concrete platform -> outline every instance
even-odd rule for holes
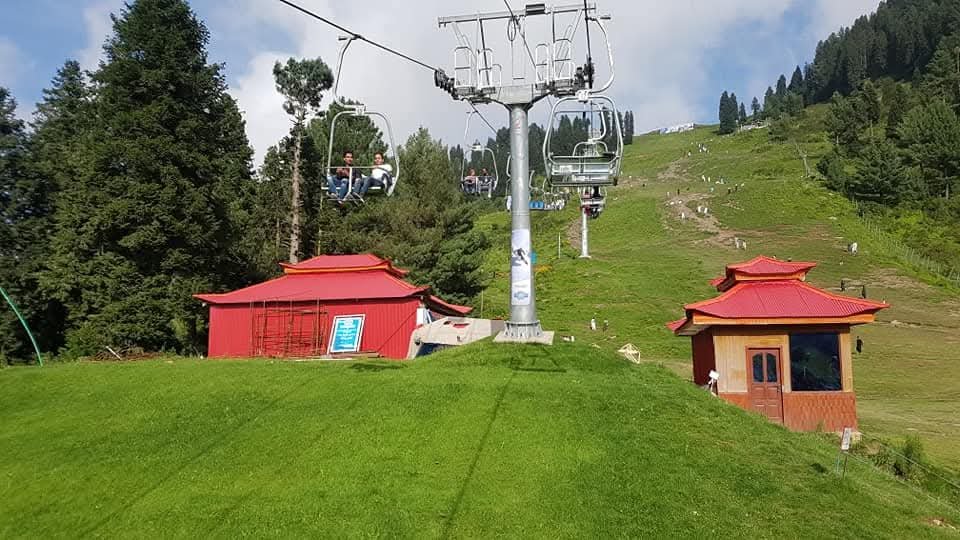
[[[494,339],[494,343],[519,343],[530,344],[553,345],[555,333],[554,331],[543,331],[539,337],[534,337],[522,339],[518,339],[506,336],[504,332],[499,333]]]

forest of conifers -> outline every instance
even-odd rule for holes
[[[770,121],[771,138],[787,141],[793,121],[804,114],[804,106],[829,103],[825,127],[834,149],[817,166],[828,187],[856,201],[864,215],[880,217],[890,231],[932,259],[955,269],[960,269],[960,175],[960,0],[887,0],[871,16],[865,16],[819,43],[813,62],[795,69],[789,82],[784,74],[767,90],[762,104],[754,97],[752,121]],[[734,132],[738,123],[737,113],[725,92],[720,105],[721,131]]]

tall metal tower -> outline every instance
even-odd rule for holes
[[[547,96],[568,97],[593,86],[594,66],[589,54],[584,65],[577,66],[573,59],[573,41],[580,28],[586,29],[589,44],[589,23],[598,20],[596,5],[585,2],[579,5],[549,6],[542,4],[527,4],[523,10],[512,10],[506,1],[508,11],[471,14],[438,18],[440,28],[452,27],[458,43],[454,51],[453,78],[440,71],[435,73],[436,85],[446,90],[456,99],[476,104],[500,103],[509,111],[511,151],[511,211],[512,217],[511,256],[510,317],[502,334],[497,337],[497,341],[532,343],[552,343],[553,333],[543,331],[537,315],[533,272],[529,185],[524,181],[529,175],[528,114],[533,105]],[[494,51],[487,45],[485,25],[505,21],[511,56],[510,72],[505,82],[502,64],[496,63]],[[549,41],[538,41],[532,49],[526,38],[526,22],[533,17],[549,17],[552,29]],[[527,60],[533,65],[532,78],[526,72]],[[463,32],[465,27],[473,30],[473,39]],[[565,31],[557,32],[559,22],[562,28],[566,21]]]

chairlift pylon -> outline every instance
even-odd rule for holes
[[[348,103],[345,98],[339,97],[338,89],[343,69],[345,55],[350,45],[359,36],[351,35],[337,38],[345,42],[340,50],[336,77],[333,88],[333,102],[344,109],[335,114],[331,121],[327,153],[327,164],[325,170],[328,177],[336,173],[336,169],[343,168],[348,170],[346,201],[365,204],[364,196],[359,193],[359,188],[356,184],[356,171],[369,173],[369,176],[361,176],[362,179],[370,178],[379,183],[370,186],[367,193],[372,194],[381,193],[387,196],[392,196],[400,180],[401,174],[400,160],[393,134],[392,126],[387,116],[379,112],[368,110],[365,105]],[[385,165],[371,165],[337,166],[333,165],[333,150],[338,121],[343,117],[366,117],[375,125],[378,118],[386,128],[387,150],[383,154]],[[387,161],[393,161],[392,165]]]

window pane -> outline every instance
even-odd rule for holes
[[[766,357],[767,361],[767,382],[778,382],[777,365],[777,358],[775,355],[767,353]]]
[[[763,354],[757,354],[752,357],[753,367],[753,378],[754,382],[764,382],[763,365]]]
[[[790,347],[791,385],[793,391],[841,391],[841,379],[839,343],[838,333],[817,333],[815,334],[790,334]]]

